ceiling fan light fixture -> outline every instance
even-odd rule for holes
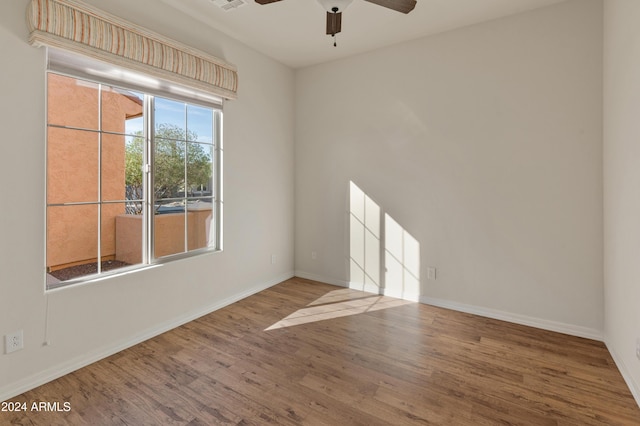
[[[353,0],[317,0],[320,4],[327,12],[334,13],[341,13],[351,4]]]
[[[351,4],[353,0],[318,0],[319,4],[326,10],[326,34],[331,35],[334,39],[334,46],[336,46],[335,38],[336,34],[341,33],[342,12]],[[365,1],[393,10],[406,14],[413,10],[418,0],[365,0]],[[253,0],[258,4],[264,5],[282,1],[280,0]],[[234,0],[238,2],[243,0]],[[226,1],[224,0],[215,0],[218,1]],[[225,0],[228,1],[235,1],[233,0]]]

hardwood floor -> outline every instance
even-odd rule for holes
[[[457,312],[336,287],[295,278],[19,396],[10,401],[31,405],[34,401],[70,403],[69,412],[46,412],[0,413],[0,424],[51,425],[167,425],[176,424],[199,425],[223,424],[256,425],[408,425],[417,424],[460,425],[640,425],[640,410],[602,343]]]

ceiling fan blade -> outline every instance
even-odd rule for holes
[[[333,35],[337,34],[337,33],[341,32],[341,18],[342,12],[335,13],[331,12],[327,12],[327,17],[326,34]]]
[[[282,0],[255,0],[255,2],[259,4],[264,5],[280,1]]]
[[[407,14],[415,8],[416,4],[416,0],[365,0],[365,1],[384,7],[403,13]]]

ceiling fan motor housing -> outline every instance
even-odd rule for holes
[[[341,32],[341,28],[342,12],[351,4],[353,0],[317,0],[327,13],[326,20],[326,34],[330,35],[335,38],[336,34]],[[417,0],[364,0],[371,3],[393,10],[407,14],[415,8]],[[281,1],[282,0],[253,0],[259,4],[264,5]],[[334,40],[334,46],[336,46],[335,39]],[[240,0],[232,0],[235,1],[242,1]]]
[[[327,12],[334,13],[341,13],[351,4],[353,0],[317,0],[321,5]]]

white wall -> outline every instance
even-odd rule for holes
[[[293,180],[294,76],[293,71],[155,0],[117,0],[88,2],[160,33],[209,52],[237,65],[239,70],[239,99],[226,103],[224,122],[225,158],[225,193],[224,252],[185,260],[115,278],[54,292],[49,295],[48,337],[52,345],[44,347],[46,299],[44,291],[44,242],[45,88],[44,83],[45,51],[28,46],[25,19],[27,0],[0,1],[0,51],[3,58],[0,70],[0,126],[2,133],[0,144],[0,190],[3,206],[0,210],[0,336],[24,329],[25,350],[0,356],[0,401],[70,370],[237,298],[290,277],[293,273],[294,195]],[[277,264],[271,265],[271,253],[277,256]]]
[[[640,2],[633,0],[606,0],[604,12],[604,90],[604,240],[605,254],[604,261],[605,283],[605,341],[636,398],[640,404],[640,360],[635,356],[636,342],[640,335],[640,84]]]
[[[589,337],[603,338],[602,131],[602,3],[596,0],[574,0],[557,5],[405,43],[347,59],[296,71],[296,274],[336,283],[349,282],[349,181],[357,185],[420,244],[420,288],[418,296],[423,301]],[[437,280],[426,280],[426,266],[437,266]]]

